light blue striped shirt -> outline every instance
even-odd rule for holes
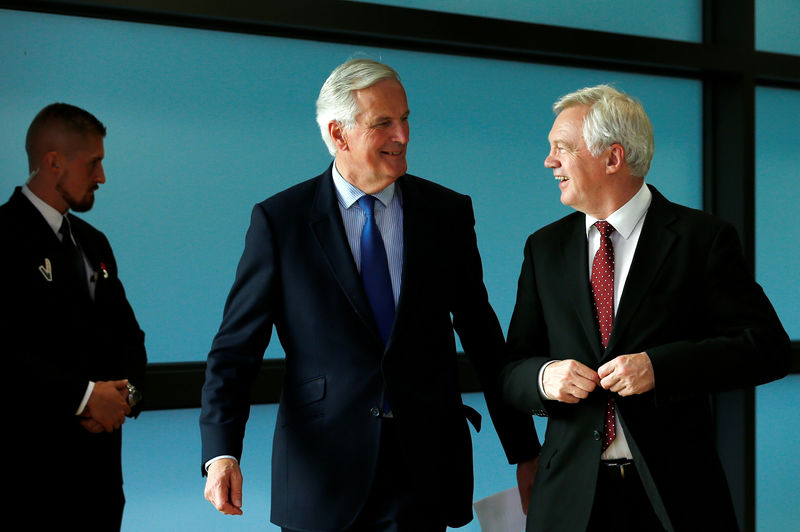
[[[375,201],[375,218],[386,249],[394,298],[396,307],[399,298],[403,265],[403,219],[402,200],[400,189],[393,183],[381,191],[372,195],[379,201]],[[334,164],[332,170],[333,178],[340,210],[348,241],[357,267],[360,272],[360,238],[366,218],[365,214],[357,202],[365,193],[343,178]]]

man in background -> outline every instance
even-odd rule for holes
[[[11,464],[9,486],[23,510],[26,527],[37,530],[70,528],[86,530],[119,530],[124,506],[121,464],[121,427],[127,416],[135,415],[146,359],[143,334],[138,325],[117,274],[117,266],[108,241],[102,233],[70,212],[86,212],[93,206],[95,190],[106,181],[103,167],[105,126],[86,110],[56,102],[39,112],[29,127],[25,144],[29,163],[29,178],[0,209],[0,247],[4,251],[0,266],[0,280],[3,284],[0,323],[8,396],[3,402],[9,416],[6,438],[14,450],[6,457]]]

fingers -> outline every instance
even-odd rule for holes
[[[601,366],[598,370],[598,374],[601,378],[600,385],[603,389],[625,396],[641,394],[654,389],[654,373],[652,363],[646,352],[633,354],[622,355]]]
[[[600,378],[596,372],[587,366],[575,360],[570,359],[554,362],[546,367],[543,374],[543,385],[545,393],[552,399],[568,403],[576,403],[588,396],[600,382]]]
[[[126,415],[130,414],[130,407],[121,390],[120,385],[124,388],[127,381],[123,380],[120,381],[99,381],[95,383],[93,390],[90,396],[83,414],[99,423],[105,431],[110,432],[118,429],[124,424]]]
[[[97,422],[93,420],[88,418],[84,418],[79,421],[82,427],[89,432],[96,434],[104,432],[103,426]]]
[[[227,515],[242,515],[242,478],[241,471],[236,461],[231,459],[222,459],[210,464],[208,471],[208,475],[204,492],[205,498],[220,512]]]

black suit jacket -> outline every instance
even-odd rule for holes
[[[607,349],[602,351],[592,309],[584,215],[576,212],[532,234],[526,244],[515,309],[508,333],[508,350],[513,361],[504,369],[504,395],[509,402],[520,409],[549,417],[528,519],[528,531],[584,531],[591,513],[600,457],[606,394],[600,387],[577,405],[541,400],[537,384],[539,370],[548,360],[573,358],[594,369],[620,355],[646,351],[653,362],[656,389],[645,394],[616,399],[619,416],[647,491],[668,530],[733,530],[737,528],[727,485],[716,453],[709,393],[760,384],[786,375],[789,364],[789,339],[761,288],[755,283],[743,257],[735,230],[729,224],[703,213],[671,203],[650,186],[653,196],[623,292]]]
[[[471,440],[458,386],[454,327],[480,376],[496,429],[511,463],[535,457],[540,447],[529,415],[517,413],[501,404],[498,380],[503,347],[502,331],[487,298],[475,236],[470,198],[408,174],[396,181],[402,192],[404,220],[404,264],[401,289],[393,331],[384,349],[344,232],[330,168],[324,174],[295,186],[255,206],[244,251],[208,361],[201,419],[204,461],[223,453],[241,458],[242,439],[249,409],[248,389],[255,376],[274,325],[286,355],[286,372],[273,443],[271,520],[291,529],[337,530],[352,522],[367,496],[375,471],[382,419],[377,416],[385,383],[398,429],[404,440],[404,456],[396,457],[415,473],[420,490],[443,502],[442,519],[455,526],[470,521],[472,485]]]
[[[4,250],[0,268],[2,302],[0,306],[0,326],[7,396],[3,403],[14,422],[7,423],[7,440],[19,446],[11,465],[18,475],[11,477],[23,485],[22,493],[49,506],[31,522],[52,511],[56,500],[75,515],[58,515],[58,523],[86,523],[93,495],[121,489],[122,480],[120,448],[121,432],[91,434],[82,428],[75,414],[90,381],[128,379],[141,388],[146,360],[144,336],[137,323],[118,277],[115,259],[105,236],[85,222],[70,214],[71,227],[94,271],[98,273],[93,301],[85,284],[79,286],[69,273],[68,259],[59,240],[40,213],[17,188],[8,202],[0,207],[0,249]],[[44,452],[32,452],[44,448]]]

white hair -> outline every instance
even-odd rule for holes
[[[358,104],[352,92],[367,88],[385,79],[393,79],[399,82],[400,78],[396,71],[387,65],[370,59],[358,58],[346,62],[334,69],[321,88],[316,104],[316,118],[323,139],[331,155],[336,155],[336,148],[330,136],[328,126],[331,121],[339,122],[344,129],[351,129],[355,124],[355,118],[359,111]]]
[[[654,137],[652,125],[642,106],[638,101],[608,85],[598,85],[593,87],[587,87],[563,96],[553,104],[553,110],[557,114],[567,108],[579,105],[589,106],[589,110],[585,117],[582,130],[584,139],[589,150],[596,157],[615,143],[622,145],[625,151],[625,160],[632,174],[643,178],[648,172],[654,151]]]

